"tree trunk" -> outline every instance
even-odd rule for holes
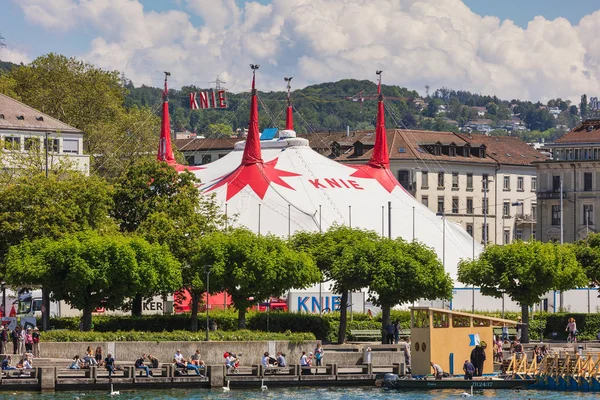
[[[198,330],[198,312],[200,297],[200,293],[196,290],[190,290],[191,298],[191,326],[190,328],[192,332],[197,332]]]
[[[522,318],[521,339],[521,343],[529,343],[529,306],[527,305],[521,304]]]
[[[343,290],[340,301],[340,322],[338,336],[338,344],[343,344],[346,338],[347,320],[347,312],[348,294],[348,290]]]
[[[391,306],[387,305],[382,305],[382,344],[387,344],[387,332],[386,328],[390,323]]]
[[[243,306],[239,308],[238,313],[238,329],[246,329],[246,314],[247,310],[246,306]]]
[[[46,288],[42,287],[42,330],[45,331],[49,330],[50,307],[50,291]]]
[[[143,316],[142,315],[143,299],[142,295],[138,294],[136,294],[134,298],[132,300],[132,306],[131,313],[132,311],[132,316],[137,317]]]
[[[83,310],[83,313],[81,318],[82,328],[83,331],[90,331],[92,327],[92,314],[93,308],[89,306],[85,306]]]

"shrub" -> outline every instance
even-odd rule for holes
[[[53,330],[41,334],[42,341],[51,342],[92,342],[115,341],[152,341],[156,342],[165,341],[205,341],[205,331],[193,332],[180,330],[159,332],[129,331],[101,332],[94,331],[86,332],[67,330]],[[289,332],[279,333],[244,330],[236,331],[220,331],[210,332],[210,339],[214,341],[249,341],[272,340],[288,340],[294,343],[302,343],[306,341],[315,340],[315,336],[310,333],[295,333]]]

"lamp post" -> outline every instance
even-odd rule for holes
[[[205,265],[204,267],[206,275],[206,341],[209,341],[209,332],[210,328],[209,325],[209,278],[212,265]]]
[[[446,227],[445,216],[445,211],[440,212],[436,213],[437,216],[441,216],[442,220],[443,228],[443,237],[442,258],[444,270],[445,270],[445,257],[446,237],[446,230],[445,225]]]

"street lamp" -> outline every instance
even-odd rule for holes
[[[209,288],[209,278],[212,265],[204,265],[204,267],[206,275],[206,341],[209,341]]]

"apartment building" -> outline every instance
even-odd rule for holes
[[[434,211],[463,226],[477,241],[498,244],[510,243],[515,239],[527,240],[536,236],[536,219],[537,209],[536,196],[537,184],[536,167],[531,163],[545,159],[543,155],[516,137],[494,137],[443,132],[400,130],[387,130],[391,170],[396,173],[399,182],[420,201]],[[373,132],[361,132],[331,140],[332,157],[344,163],[363,163],[370,158]]]
[[[538,181],[538,213],[539,229],[542,241],[561,241],[561,218],[563,230],[563,241],[572,242],[585,238],[588,234],[598,232],[596,222],[600,205],[600,119],[591,119],[584,122],[553,143],[545,144],[543,148],[551,154],[551,158],[543,161],[534,163],[537,169]],[[563,196],[561,213],[561,183]]]

